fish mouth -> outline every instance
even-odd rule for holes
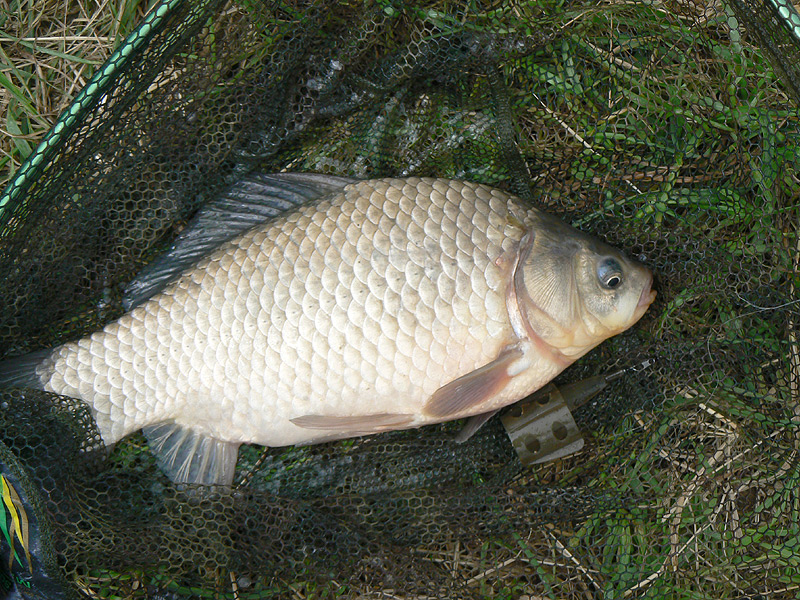
[[[646,311],[655,299],[657,294],[656,291],[652,290],[653,276],[650,274],[647,282],[642,292],[634,314],[635,320],[638,320]]]

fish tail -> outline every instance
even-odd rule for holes
[[[39,373],[41,365],[48,359],[52,352],[50,348],[21,356],[12,358],[4,361],[0,361],[0,388],[16,388],[43,389],[45,383]]]

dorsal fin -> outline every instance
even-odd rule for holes
[[[123,299],[123,308],[127,311],[144,302],[161,291],[184,271],[212,252],[223,243],[253,227],[300,205],[338,191],[357,180],[341,177],[317,174],[293,173],[273,174],[253,173],[232,186],[220,197],[210,202],[200,209],[166,252],[144,268],[126,288]]]

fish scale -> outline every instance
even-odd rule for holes
[[[354,182],[320,175],[255,176],[214,209],[225,223],[247,222],[235,234],[214,230],[214,218],[199,215],[170,251],[179,265],[183,256],[206,256],[173,273],[167,259],[133,287],[153,291],[132,310],[94,334],[32,359],[0,364],[0,381],[16,381],[86,401],[91,407],[104,441],[109,445],[143,427],[162,466],[175,481],[230,484],[239,443],[255,443],[273,446],[314,442],[424,424],[495,410],[537,389],[592,346],[635,323],[652,300],[649,271],[596,240],[522,204],[518,199],[485,185],[431,178],[388,179]],[[282,200],[297,198],[296,207],[273,218],[250,217],[251,197],[271,199],[273,189]],[[599,288],[598,280],[610,264],[627,283],[622,292]],[[228,210],[241,212],[226,220]]]

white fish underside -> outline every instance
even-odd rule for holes
[[[149,424],[171,421],[220,440],[276,446],[311,442],[377,430],[416,426],[492,410],[516,400],[550,380],[562,368],[545,357],[489,401],[458,415],[426,415],[422,408],[440,387],[494,360],[514,337],[506,303],[509,267],[497,259],[515,249],[524,233],[525,210],[503,192],[480,185],[442,180],[399,179],[361,182],[326,200],[309,205],[252,230],[228,242],[156,296],[88,338],[62,346],[38,369],[48,391],[85,400],[93,409],[104,441],[109,444]],[[325,430],[328,416],[336,426]],[[387,415],[371,421],[360,417]]]

